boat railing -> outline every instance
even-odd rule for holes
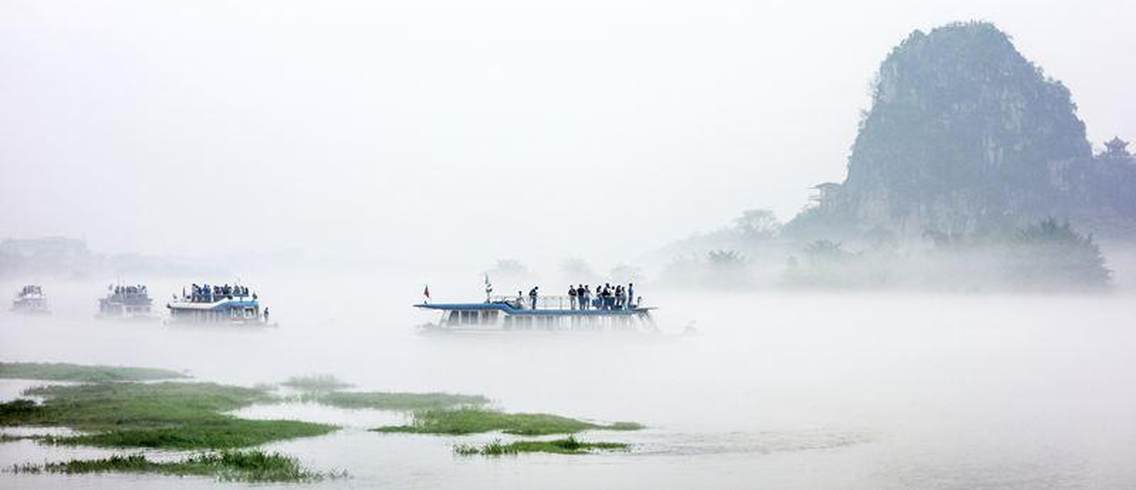
[[[572,303],[569,296],[551,296],[539,295],[537,299],[536,309],[551,310],[568,310],[572,309]],[[491,302],[504,302],[514,306],[523,309],[532,309],[531,298],[526,295],[522,297],[514,296],[497,296],[491,297]]]
[[[566,295],[538,295],[537,300],[536,309],[541,310],[573,310],[573,297]],[[517,307],[519,303],[521,309],[531,309],[531,298],[527,296],[519,297],[515,296],[494,296],[490,297],[490,302],[504,302]]]
[[[246,295],[230,294],[203,294],[179,296],[175,296],[175,300],[180,300],[181,302],[194,303],[212,303],[219,302],[223,300],[256,300],[255,295],[250,293]]]

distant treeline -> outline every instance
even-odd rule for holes
[[[42,277],[47,276],[76,279],[92,278],[114,274],[160,274],[171,275],[200,272],[204,265],[191,261],[132,254],[107,255],[92,252],[83,240],[64,237],[48,237],[29,239],[7,239],[0,242],[0,278]]]
[[[1025,227],[981,234],[950,234],[929,230],[918,240],[903,239],[893,234],[881,232],[852,244],[826,239],[800,242],[778,235],[776,222],[770,222],[755,233],[747,217],[765,214],[750,211],[728,228],[682,241],[667,248],[674,256],[659,274],[659,284],[673,287],[744,289],[762,287],[807,288],[967,290],[1099,290],[1110,286],[1111,275],[1102,252],[1091,236],[1079,233],[1068,223],[1049,218]]]

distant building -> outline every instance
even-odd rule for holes
[[[842,184],[831,182],[826,182],[810,187],[817,192],[814,195],[810,197],[810,200],[822,206],[827,202],[832,202],[842,188]]]
[[[1133,157],[1127,149],[1128,143],[1118,137],[1115,137],[1105,143],[1106,150],[1098,156],[1103,159],[1116,160],[1127,160]]]

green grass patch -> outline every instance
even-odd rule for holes
[[[330,392],[354,386],[338,379],[332,375],[326,374],[316,374],[318,375],[297,376],[291,377],[281,384],[284,386],[303,391],[310,392]]]
[[[305,395],[300,398],[304,401],[309,401],[332,406],[351,409],[364,408],[385,410],[408,411],[451,408],[461,406],[477,406],[489,403],[489,399],[483,396],[443,393],[412,393],[390,392],[338,392],[333,392]]]
[[[4,433],[0,434],[0,443],[9,442],[13,442],[23,440],[29,440],[42,439],[46,436],[38,435],[15,435]]]
[[[566,439],[518,441],[505,444],[498,440],[482,445],[459,444],[454,447],[454,453],[461,455],[476,455],[495,456],[537,452],[559,454],[584,454],[596,451],[627,451],[630,446],[624,443],[608,442],[588,442],[580,441],[571,435]]]
[[[0,426],[30,425],[35,426],[62,426],[93,433],[80,435],[45,438],[49,442],[61,444],[77,444],[110,447],[135,447],[185,449],[223,449],[250,446],[278,440],[326,434],[337,428],[328,425],[286,420],[247,420],[220,413],[260,402],[272,402],[277,398],[260,390],[207,383],[164,382],[160,383],[107,383],[61,386],[46,386],[26,390],[25,394],[45,397],[44,404],[38,405],[28,400],[18,400],[0,404]]]
[[[251,482],[307,482],[346,476],[343,472],[320,473],[304,469],[296,459],[276,453],[266,453],[262,451],[223,451],[219,453],[202,453],[176,461],[164,462],[148,460],[143,454],[127,455],[115,455],[108,458],[84,460],[76,460],[38,465],[34,464],[17,465],[11,468],[14,473],[53,473],[64,474],[119,473],[141,473],[186,476],[213,476],[222,481]]]
[[[351,409],[371,409],[405,411],[449,408],[461,406],[473,406],[489,404],[489,400],[485,396],[443,393],[369,392],[349,392],[341,390],[353,386],[341,381],[331,375],[310,375],[298,377],[291,377],[280,385],[305,392],[295,398],[283,398],[282,400],[295,400]]]
[[[121,381],[149,381],[188,378],[188,376],[171,370],[148,368],[104,366],[90,366],[62,363],[40,363],[0,362],[0,378],[44,380],[51,381],[100,382]]]
[[[500,431],[510,434],[529,435],[568,434],[589,430],[638,430],[644,426],[631,422],[619,422],[609,425],[597,424],[561,416],[548,414],[507,413],[499,411],[481,408],[464,407],[452,409],[434,409],[415,412],[411,424],[400,426],[388,426],[372,429],[373,431],[391,433],[419,433],[456,435]]]

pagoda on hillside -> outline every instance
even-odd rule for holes
[[[1104,142],[1106,149],[1100,156],[1100,158],[1105,159],[1127,160],[1133,157],[1132,156],[1127,149],[1128,144],[1129,143],[1117,137],[1112,138],[1114,139]]]

